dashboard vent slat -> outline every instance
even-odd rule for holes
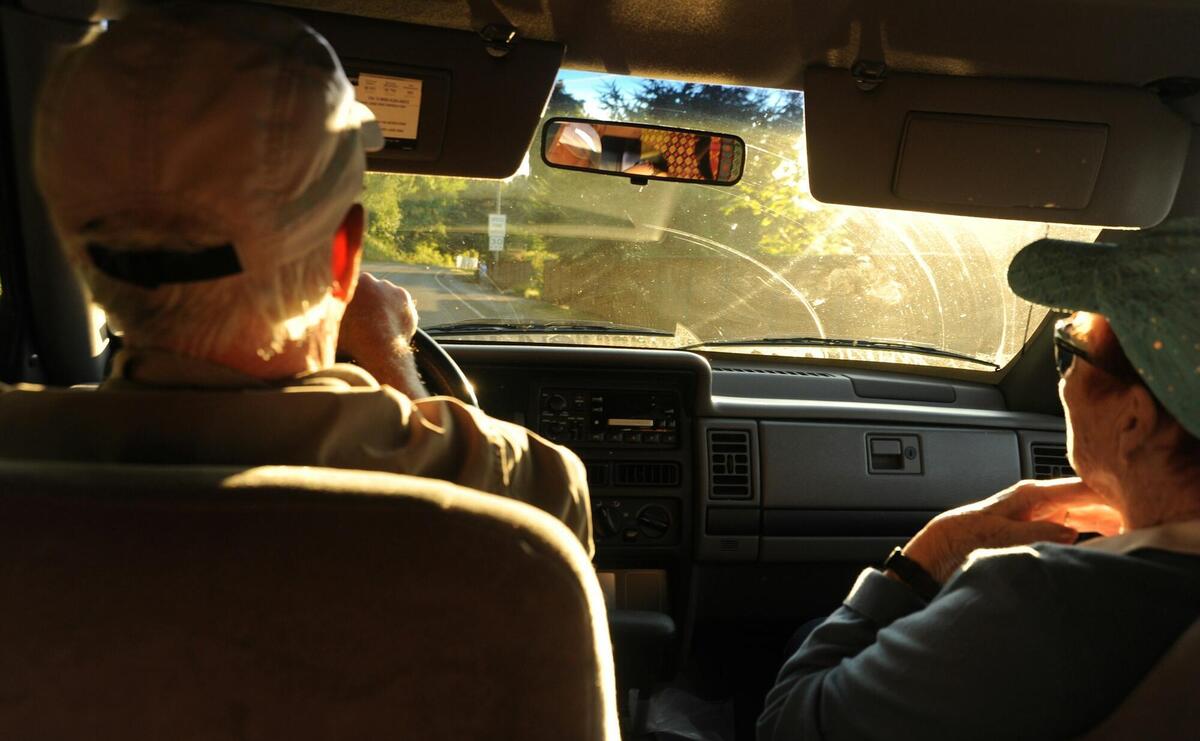
[[[1034,479],[1042,480],[1074,476],[1075,472],[1070,465],[1067,458],[1065,445],[1052,443],[1032,443],[1030,448]]]
[[[680,481],[680,469],[678,464],[671,462],[652,462],[636,462],[616,463],[613,467],[613,485],[623,487],[669,487],[678,486]]]
[[[609,485],[609,476],[610,468],[607,463],[594,463],[590,462],[585,464],[589,487],[594,488],[605,487]]]
[[[709,498],[713,500],[747,500],[753,498],[753,490],[750,463],[752,453],[750,432],[743,430],[708,430],[708,451],[710,480]]]

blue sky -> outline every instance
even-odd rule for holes
[[[598,103],[599,96],[604,88],[614,82],[624,91],[635,89],[643,78],[615,75],[593,72],[562,69],[557,78],[562,81],[567,92],[573,96],[584,101],[587,114],[593,117],[605,117],[605,111]]]
[[[614,83],[624,91],[634,90],[645,78],[609,74],[589,71],[561,69],[558,76],[568,93],[584,101],[587,115],[598,118],[607,118],[606,111],[599,105],[599,96],[609,84]],[[782,96],[787,91],[771,91]]]

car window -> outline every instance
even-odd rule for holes
[[[1093,240],[1100,229],[828,205],[817,202],[809,192],[801,92],[675,82],[567,71],[560,74],[544,116],[581,116],[708,129],[742,136],[748,148],[744,179],[732,187],[654,182],[639,187],[625,179],[551,169],[540,159],[540,133],[516,176],[500,181],[372,173],[367,178],[366,270],[389,277],[413,291],[424,325],[452,339],[454,322],[472,340],[555,342],[670,348],[719,343],[722,350],[975,368],[1006,365],[1046,312],[1014,296],[1006,287],[1006,264],[1021,246],[1044,236]]]

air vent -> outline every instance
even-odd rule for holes
[[[585,465],[589,487],[594,488],[605,487],[609,485],[609,473],[610,471],[608,463],[597,463],[587,462]]]
[[[1049,443],[1034,443],[1030,446],[1033,469],[1033,478],[1038,479],[1049,479],[1074,476],[1075,474],[1067,459],[1065,445]]]
[[[803,371],[759,368],[713,368],[714,372],[743,373],[752,373],[778,375],[830,378],[836,378],[836,374],[814,371]]]
[[[740,430],[708,430],[709,469],[710,476],[709,495],[712,500],[740,500],[751,499],[753,495],[751,471],[751,445],[749,432]]]
[[[615,486],[631,487],[666,487],[677,486],[680,481],[680,468],[677,463],[669,462],[629,462],[614,464],[613,475],[613,482]]]

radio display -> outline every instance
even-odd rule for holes
[[[676,447],[678,443],[679,398],[675,391],[642,391],[544,388],[540,392],[538,422],[538,431],[552,440],[577,444],[596,444],[629,446]]]
[[[607,422],[608,426],[633,427],[654,427],[654,419],[640,419],[618,418],[609,418]]]

